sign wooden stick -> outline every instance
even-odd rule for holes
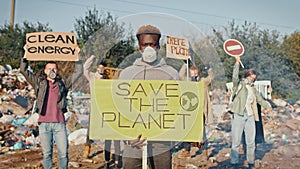
[[[143,146],[142,157],[142,169],[147,169],[147,141],[146,139],[144,143],[146,144]]]
[[[189,81],[189,59],[187,59],[187,81]]]

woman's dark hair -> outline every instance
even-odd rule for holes
[[[245,78],[249,77],[247,76],[256,75],[257,76],[258,75],[256,71],[253,69],[249,69],[245,72],[244,77]],[[255,78],[255,80],[256,80],[256,79]]]

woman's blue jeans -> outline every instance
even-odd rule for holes
[[[231,158],[231,163],[234,164],[238,164],[239,162],[239,151],[243,130],[245,133],[245,137],[247,148],[247,162],[253,164],[255,159],[255,134],[256,136],[255,123],[254,117],[253,115],[249,116],[245,112],[243,116],[236,114],[234,114],[232,120],[232,139]]]
[[[39,128],[39,133],[42,150],[43,156],[43,165],[45,169],[52,169],[52,161],[53,143],[55,142],[59,160],[58,164],[60,169],[67,169],[68,167],[68,143],[66,125],[63,123],[40,123]]]

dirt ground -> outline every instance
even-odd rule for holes
[[[214,142],[210,142],[208,152],[209,157],[208,161],[197,147],[193,147],[189,156],[184,156],[182,149],[173,153],[172,157],[173,157],[172,161],[173,169],[183,169],[187,168],[194,169],[200,168],[219,169],[224,169],[229,168],[229,161],[230,145],[224,141],[214,140]],[[300,168],[300,157],[299,144],[289,145],[282,145],[279,143],[276,144],[262,144],[257,146],[256,157],[256,168],[269,169],[293,169]],[[37,147],[24,150],[10,151],[0,154],[1,169],[15,168],[18,169],[37,169],[42,168],[42,157],[41,148]],[[97,142],[92,144],[90,156],[88,159],[83,157],[84,145],[69,145],[69,168],[101,169],[104,163],[103,154],[103,143]],[[246,168],[242,161],[245,160],[245,156],[241,153],[240,164],[240,168]],[[57,153],[54,151],[54,168],[57,168]]]
[[[273,115],[264,117],[265,143],[256,145],[256,155],[255,168],[260,169],[296,169],[300,168],[300,139],[299,135],[300,127],[300,121],[296,118],[292,119],[287,112],[286,109],[278,109]],[[190,154],[184,153],[182,149],[178,148],[172,151],[172,169],[230,169],[230,155],[231,137],[230,132],[231,130],[230,115],[225,115],[215,128],[209,131],[213,131],[209,137],[207,150],[208,158],[203,154],[203,150],[196,147],[192,147]],[[28,149],[15,151],[9,150],[9,147],[0,147],[0,169],[38,169],[42,168],[42,153],[40,147],[32,147]],[[69,145],[69,168],[72,169],[78,168],[89,169],[103,169],[104,161],[103,146],[103,141],[94,141],[92,144],[91,150],[89,158],[83,158],[85,147],[84,145]],[[240,153],[240,159],[239,168],[247,168],[244,163],[246,158],[242,150]],[[54,147],[54,168],[58,168],[57,163],[58,162],[56,149]]]

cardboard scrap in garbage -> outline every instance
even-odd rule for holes
[[[300,130],[300,121],[296,119],[291,119],[287,121],[285,125],[293,130]]]
[[[1,107],[4,106],[2,107],[13,112],[13,114],[22,116],[25,115],[26,112],[30,110],[30,108],[24,108],[18,104],[13,101],[10,101],[10,102],[6,104],[2,104]]]

